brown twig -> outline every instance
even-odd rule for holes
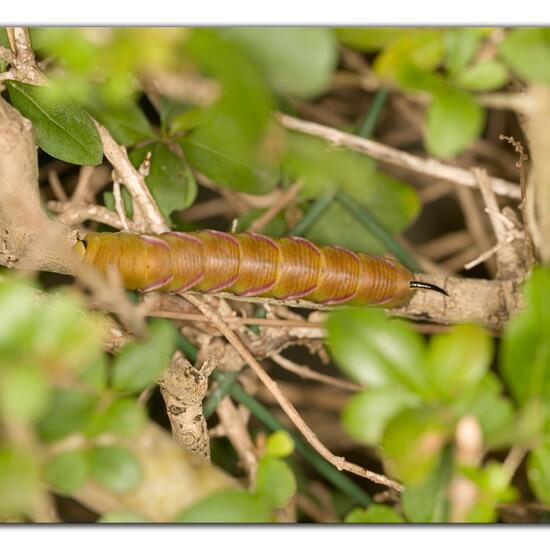
[[[121,226],[125,231],[129,231],[129,224],[126,215],[125,209],[122,198],[121,193],[120,185],[120,181],[115,176],[113,183],[113,193],[115,205],[116,212],[120,221]]]
[[[72,226],[77,225],[87,220],[91,220],[108,225],[117,229],[123,229],[122,222],[115,212],[113,212],[105,207],[93,204],[83,204],[76,206],[66,202],[50,201],[46,204],[51,211],[58,214],[58,220],[63,223]]]
[[[64,203],[68,201],[68,197],[62,185],[57,172],[54,170],[48,170],[48,181],[51,188],[55,196],[59,202]]]
[[[476,188],[477,183],[472,173],[468,170],[445,164],[432,158],[421,158],[374,141],[340,131],[333,128],[300,119],[284,114],[278,113],[277,118],[282,125],[288,129],[321,138],[335,146],[347,148],[362,153],[382,162],[408,169],[414,172],[467,187]],[[496,177],[490,177],[491,185],[495,193],[515,199],[520,199],[520,190],[518,185]]]
[[[325,324],[305,320],[269,319],[265,319],[249,317],[224,317],[223,321],[229,325],[253,325],[271,327],[302,327],[323,329]],[[148,316],[197,322],[213,323],[213,321],[201,314],[197,314],[175,311],[152,310],[147,313]]]
[[[282,210],[296,199],[301,189],[301,183],[297,182],[284,192],[280,197],[273,205],[250,224],[249,231],[252,232],[261,232],[268,223]]]
[[[368,479],[374,482],[391,487],[401,492],[403,488],[398,482],[349,462],[343,457],[339,457],[330,452],[319,440],[315,434],[303,420],[298,412],[292,404],[284,395],[275,382],[267,373],[233,331],[219,318],[217,314],[198,298],[192,295],[185,295],[186,299],[207,317],[211,319],[230,344],[234,347],[276,399],[278,403],[304,437],[316,451],[339,470],[346,470]]]
[[[323,374],[315,371],[306,366],[299,365],[278,353],[274,353],[269,356],[276,364],[289,371],[305,379],[315,380],[332,386],[342,388],[351,391],[360,391],[364,388],[360,386],[342,379]]]
[[[229,440],[236,451],[247,474],[249,486],[253,488],[256,476],[257,464],[256,450],[240,412],[234,404],[229,396],[225,396],[219,404],[216,410],[226,436]]]
[[[118,144],[104,126],[95,121],[94,123],[101,139],[105,155],[111,163],[119,175],[121,181],[125,184],[133,199],[135,204],[135,208],[139,210],[153,233],[160,233],[168,231],[168,226],[165,221],[144,180],[144,176],[139,171],[135,169],[128,157],[126,149]]]

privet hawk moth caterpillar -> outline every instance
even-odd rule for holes
[[[254,233],[229,234],[213,230],[203,230],[194,233],[169,232],[154,236],[125,233],[90,233],[74,247],[85,260],[105,272],[111,264],[119,271],[125,288],[145,291],[162,291],[176,293],[191,290],[208,293],[224,291],[243,296],[260,296],[287,300],[302,299],[321,304],[380,305],[391,307],[407,302],[417,288],[433,290],[446,294],[444,290],[434,285],[413,280],[413,275],[395,260],[345,249],[338,246],[319,246],[301,237],[274,238]]]

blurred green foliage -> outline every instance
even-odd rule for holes
[[[367,445],[378,447],[387,472],[406,484],[403,500],[405,517],[411,522],[448,521],[448,486],[453,477],[460,474],[473,482],[478,490],[476,502],[468,512],[468,521],[481,522],[496,521],[498,504],[513,501],[518,495],[502,463],[492,461],[477,467],[466,466],[457,461],[455,454],[455,433],[458,422],[466,416],[475,417],[481,429],[483,441],[483,453],[516,445],[529,451],[528,470],[530,488],[547,505],[550,497],[549,453],[550,429],[548,402],[550,378],[547,355],[550,310],[545,304],[550,288],[550,269],[537,268],[525,288],[526,307],[506,328],[500,348],[499,359],[503,382],[490,368],[494,360],[493,340],[483,329],[471,326],[456,326],[448,333],[433,336],[428,344],[403,321],[386,319],[382,311],[351,309],[331,313],[328,322],[328,341],[331,352],[342,371],[353,380],[367,387],[350,398],[342,414],[343,425],[353,438]],[[353,512],[352,521],[362,521],[362,512]]]
[[[68,292],[48,296],[24,282],[4,277],[0,280],[0,426],[4,435],[0,452],[0,520],[31,517],[41,492],[48,488],[57,493],[69,495],[78,490],[90,477],[113,492],[124,492],[134,489],[141,481],[141,467],[132,453],[121,446],[99,444],[95,439],[102,434],[111,434],[121,440],[137,435],[147,422],[147,415],[134,393],[153,383],[167,365],[174,348],[174,329],[169,322],[153,323],[147,339],[127,344],[113,362],[101,351],[101,340],[105,327],[100,317],[86,313],[76,295]],[[78,434],[75,449],[50,451],[50,444]],[[128,362],[131,355],[142,358],[140,363]]]
[[[293,452],[292,440],[286,432],[278,431],[269,436],[266,442],[266,449],[264,455],[258,461],[255,486],[253,490],[247,492],[242,490],[233,489],[220,491],[193,505],[178,516],[176,520],[185,523],[263,523],[275,521],[276,510],[285,506],[296,492],[297,482],[293,471],[284,459]]]

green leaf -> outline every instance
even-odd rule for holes
[[[9,49],[10,47],[8,38],[7,33],[5,28],[0,28],[0,45],[4,47]],[[2,72],[6,70],[8,64],[7,63],[3,58],[0,58],[0,72]]]
[[[357,508],[351,511],[345,518],[345,523],[375,523],[379,524],[390,523],[403,523],[404,521],[400,514],[388,506],[377,504],[373,504],[366,509]]]
[[[402,321],[389,320],[382,311],[362,309],[350,309],[332,312],[327,323],[329,347],[339,366],[344,373],[357,382],[373,387],[378,387],[394,383],[415,391],[422,392],[425,385],[424,375],[422,366],[425,359],[424,343],[420,335],[414,332]]]
[[[512,445],[519,443],[515,438],[519,436],[514,425],[519,423],[521,417],[515,412],[509,399],[503,396],[502,382],[492,372],[488,372],[479,382],[456,395],[452,404],[452,409],[458,419],[469,414],[475,416],[482,430],[484,444],[490,448],[496,447],[500,448],[508,444]],[[536,426],[531,424],[532,429]]]
[[[38,145],[47,153],[55,158],[79,165],[97,165],[102,162],[103,152],[100,137],[88,114],[77,105],[63,100],[61,91],[50,88],[34,86],[17,82],[6,82],[12,103],[24,116],[30,119],[36,130],[36,137]]]
[[[3,370],[0,374],[0,409],[7,422],[32,422],[43,412],[47,405],[50,392],[47,379],[41,371],[35,366],[23,364],[17,364]]]
[[[127,146],[133,145],[147,139],[154,139],[156,135],[143,112],[135,102],[130,100],[120,105],[113,105],[103,102],[92,108],[92,113],[95,118],[108,129],[114,138],[119,144]]]
[[[172,324],[164,320],[154,319],[150,325],[150,334],[145,342],[132,342],[123,347],[113,364],[112,385],[115,390],[135,392],[142,390],[152,383],[160,376],[167,366],[175,347],[176,333]]]
[[[40,484],[38,468],[34,458],[27,454],[15,449],[7,447],[0,448],[0,518],[12,514],[26,513],[32,505],[40,490]]]
[[[146,183],[165,218],[169,221],[171,212],[186,208],[194,202],[197,192],[197,185],[193,174],[185,160],[172,151],[166,144],[159,142],[152,145],[148,145],[134,151],[130,154],[130,158],[136,167],[142,163],[149,151],[152,153],[151,163],[149,175],[145,179]]]
[[[271,27],[249,28],[229,28],[222,31],[224,35],[241,45],[251,57],[256,61],[274,89],[280,93],[307,98],[323,93],[327,89],[337,62],[336,42],[329,28]]]
[[[417,396],[399,386],[391,385],[379,387],[369,388],[355,395],[348,400],[342,412],[342,423],[347,432],[356,440],[367,445],[374,445],[378,444],[386,425],[391,418],[403,410],[419,404],[420,400]]]
[[[511,30],[507,35],[500,47],[500,54],[517,75],[529,81],[545,84],[550,84],[550,28],[522,28]]]
[[[289,466],[281,459],[268,456],[264,456],[259,460],[256,478],[256,485],[255,492],[270,503],[274,507],[283,507],[288,501],[296,492],[296,481],[293,473]]]
[[[117,435],[123,437],[131,437],[137,434],[145,425],[147,421],[147,415],[143,407],[134,398],[119,398],[110,404],[104,413],[103,423],[103,430]]]
[[[283,165],[285,172],[292,181],[303,181],[302,198],[316,198],[324,193],[339,190],[345,191],[372,212],[385,212],[379,221],[390,232],[397,233],[406,228],[419,213],[420,203],[417,194],[410,186],[396,180],[376,170],[373,160],[355,152],[334,148],[322,140],[289,131],[287,135],[287,150]],[[343,207],[333,202],[306,234],[307,238],[323,244],[336,244],[355,250],[383,254],[386,250],[372,234]]]
[[[78,490],[85,482],[88,476],[88,461],[85,451],[79,450],[69,451],[57,455],[48,461],[45,468],[45,477],[48,482],[56,492],[69,495]]]
[[[266,448],[265,452],[266,456],[277,458],[284,458],[290,456],[294,451],[294,441],[287,431],[279,430],[269,435],[266,442]]]
[[[97,360],[92,363],[80,374],[79,379],[93,389],[99,391],[104,391],[107,385],[107,361],[105,355],[100,355]]]
[[[240,159],[217,145],[212,145],[199,134],[193,132],[180,140],[180,144],[192,166],[220,185],[228,187],[237,191],[255,194],[262,194],[267,193],[275,188],[278,182],[278,175],[276,171],[249,159]]]
[[[381,442],[385,465],[390,474],[404,481],[405,484],[421,484],[429,475],[438,464],[441,451],[454,427],[443,420],[441,412],[432,408],[417,408],[403,411],[391,419],[385,429]]]
[[[483,29],[475,28],[457,28],[455,29],[446,29],[444,35],[445,57],[445,64],[449,73],[455,75],[465,70],[471,61],[481,45],[483,37]]]
[[[140,515],[130,511],[114,511],[102,516],[98,521],[100,523],[113,523],[117,524],[140,523],[148,523],[152,521]]]
[[[417,68],[432,72],[441,62],[444,54],[443,41],[443,31],[435,29],[409,29],[401,32],[400,37],[393,41],[376,59],[373,65],[374,72],[380,77],[391,80],[399,80],[399,73],[408,65],[412,65]]]
[[[51,442],[62,438],[74,432],[81,430],[91,418],[94,410],[98,401],[98,397],[79,390],[69,389],[55,389],[52,393],[49,406],[39,421],[37,426],[39,435],[46,441]]]
[[[445,158],[451,157],[465,150],[481,133],[485,122],[485,111],[475,100],[472,96],[465,92],[450,89],[435,94],[427,113],[427,123],[425,139],[425,144],[429,153]]]
[[[466,521],[478,523],[492,523],[498,520],[498,512],[497,508],[498,504],[512,502],[517,499],[518,492],[515,487],[510,486],[510,480],[509,475],[503,465],[495,461],[491,461],[482,467],[462,467],[461,470],[462,475],[474,482],[478,491],[477,499],[467,512]]]
[[[533,397],[539,396],[544,400],[548,400],[550,396],[550,340],[548,336],[550,329],[550,270],[546,268],[536,268],[524,289],[526,307],[507,325],[502,342],[500,360],[500,370],[512,394],[518,403],[523,404]]]
[[[223,32],[210,29],[194,29],[186,44],[186,53],[207,72],[218,80],[223,91],[218,101],[204,111],[201,124],[180,142],[192,166],[220,184],[230,186],[237,190],[254,193],[266,193],[276,185],[277,179],[272,169],[275,159],[263,160],[270,156],[262,146],[266,140],[273,103],[273,98],[265,81],[255,64],[238,45],[223,36]]]
[[[550,506],[550,442],[548,440],[533,450],[529,455],[527,463],[527,470],[529,485],[539,500]]]
[[[468,90],[482,92],[496,90],[502,87],[508,81],[509,77],[508,71],[504,65],[500,62],[495,60],[492,60],[479,63],[457,74],[454,83],[458,86]]]
[[[6,353],[10,352],[17,356],[21,356],[21,351],[28,347],[28,343],[33,341],[41,325],[41,316],[33,288],[24,283],[6,278],[0,282],[0,344]]]
[[[340,42],[349,47],[360,51],[369,52],[373,52],[384,48],[401,36],[404,30],[397,28],[392,28],[372,27],[368,28],[354,27],[349,28],[340,28],[336,29],[336,35]]]
[[[100,318],[89,315],[84,315],[79,308],[80,304],[74,297],[67,293],[66,295],[58,295],[45,306],[41,308],[41,322],[40,329],[34,337],[33,346],[35,353],[47,359],[50,364],[67,369],[82,369],[99,359],[101,352],[100,344],[104,328]]]
[[[461,326],[454,328],[451,333],[433,336],[428,351],[428,359],[427,364],[429,376],[432,385],[439,395],[448,398],[458,397],[467,389],[476,385],[484,376],[491,364],[493,357],[493,344],[492,340],[486,331],[478,327],[472,326]]]
[[[447,521],[447,511],[448,505],[446,499],[447,492],[453,471],[452,454],[451,445],[443,450],[439,464],[421,484],[412,485],[408,483],[402,496],[403,511],[407,519],[412,522],[419,523],[425,523],[430,522],[439,523],[443,523]]]
[[[272,520],[270,507],[260,496],[236,489],[228,489],[213,494],[183,512],[176,520],[182,523],[224,523],[228,524],[239,523],[266,523]]]
[[[89,451],[89,462],[91,475],[98,483],[114,493],[123,493],[128,492],[136,488],[139,484],[142,477],[140,465],[134,455],[129,451],[121,447],[113,446],[103,446],[94,448]]]

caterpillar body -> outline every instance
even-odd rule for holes
[[[253,233],[230,234],[213,230],[204,230],[192,233],[169,232],[158,235],[139,235],[127,233],[90,233],[74,247],[85,260],[104,272],[112,265],[118,270],[125,288],[145,291],[161,291],[176,293],[192,290],[207,293],[226,291],[236,295],[270,297],[285,300],[302,299],[321,304],[380,305],[391,307],[405,303],[418,287],[447,293],[437,286],[413,280],[413,276],[405,267],[391,259],[353,251],[337,246],[319,246],[301,237],[289,237],[275,238]]]

